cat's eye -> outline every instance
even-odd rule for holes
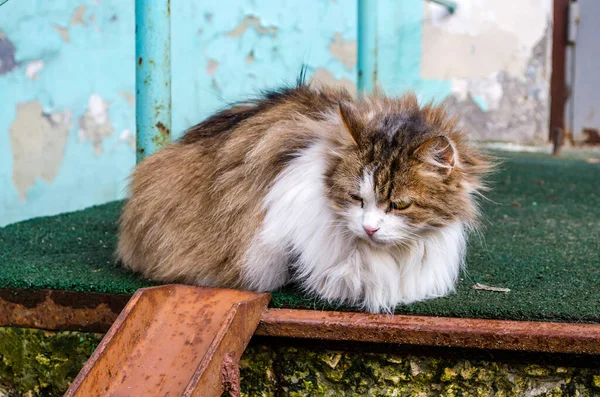
[[[354,194],[350,194],[350,197],[353,201],[360,202],[362,208],[364,207],[364,203],[362,198],[361,197]]]
[[[403,201],[391,202],[390,205],[389,210],[392,211],[399,211],[404,210],[408,208],[413,204],[412,200],[401,200]]]

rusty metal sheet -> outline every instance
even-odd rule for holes
[[[130,298],[130,295],[51,290],[31,290],[4,288],[0,290],[0,326],[6,326],[27,327],[61,331],[72,330],[104,333],[108,330]]]
[[[70,387],[65,396],[220,396],[226,386],[233,396],[237,388],[235,374],[238,360],[250,339],[270,298],[269,294],[232,290],[196,287],[180,285],[169,285],[138,290],[127,305]]]
[[[410,344],[415,345],[509,350],[539,352],[600,354],[600,324],[585,324],[492,320],[397,315],[375,315],[371,314],[282,309],[270,309],[264,313],[255,335],[267,336],[386,343]]]

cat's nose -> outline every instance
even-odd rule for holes
[[[371,236],[380,229],[378,228],[374,228],[367,226],[363,225],[363,229],[364,229],[368,236]]]

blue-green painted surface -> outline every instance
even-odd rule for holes
[[[415,91],[421,100],[425,101],[442,99],[451,94],[451,80],[435,80],[422,78],[420,73],[421,67],[421,48],[422,26],[424,15],[423,0],[403,0],[401,1],[381,1],[379,5],[379,12],[380,18],[386,18],[386,23],[379,23],[379,35],[380,39],[378,51],[378,71],[380,84],[388,94],[397,94],[407,91]]]
[[[134,3],[115,0],[55,0],[51,2],[39,0],[21,0],[5,3],[0,11],[0,61],[11,57],[9,45],[14,46],[14,67],[0,73],[0,225],[31,217],[73,210],[123,197],[127,177],[135,163],[135,151],[132,144],[135,128],[135,84]],[[357,40],[357,9],[355,0],[278,1],[276,7],[271,0],[225,0],[214,2],[172,0],[172,130],[175,137],[228,102],[249,96],[254,91],[294,80],[304,62],[309,66],[309,75],[323,73],[333,79],[356,82],[356,60],[349,59],[348,50]],[[425,80],[420,77],[420,45],[423,14],[423,0],[379,0],[377,75],[381,84],[391,94],[414,88],[423,99],[442,98],[450,93],[450,81]],[[38,100],[46,114],[70,114],[70,125],[63,151],[49,147],[40,153],[58,153],[58,169],[54,177],[38,177],[20,193],[13,174],[18,163],[15,154],[40,156],[35,142],[15,143],[9,130],[17,117],[17,105]],[[107,117],[111,130],[96,141],[81,130],[80,122],[88,111],[93,96],[108,108]],[[336,39],[341,48],[348,54],[340,56],[335,46]],[[43,67],[34,73],[37,61],[43,61]],[[28,132],[21,129],[16,135],[26,137]]]
[[[378,18],[377,10],[378,2],[363,0],[357,0],[358,23],[357,30],[358,57],[357,62],[357,87],[359,95],[363,95],[364,92],[372,92],[376,86],[377,82],[377,63],[378,59],[377,55],[378,33]]]
[[[170,0],[136,0],[135,4],[136,94],[136,162],[140,162],[144,158],[165,146],[170,141],[172,116],[171,109],[172,95],[171,88],[171,23]]]

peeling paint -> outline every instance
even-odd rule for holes
[[[124,130],[123,130],[119,137],[119,141],[125,142],[126,143],[134,150],[135,150],[136,142],[135,137],[131,131],[132,130],[126,129]]]
[[[206,70],[207,74],[212,77],[214,76],[219,65],[219,62],[214,59],[209,59],[207,63]]]
[[[70,23],[74,26],[77,25],[87,26],[87,24],[84,19],[84,15],[86,10],[86,6],[80,5],[82,6],[77,7],[73,13],[71,17]]]
[[[25,7],[15,0],[4,4],[0,13],[0,25],[6,36],[0,35],[0,109],[0,138],[4,133],[5,141],[0,142],[0,169],[9,173],[3,180],[11,181],[12,159],[7,133],[18,102],[39,98],[44,109],[73,110],[73,125],[86,113],[90,94],[97,93],[111,103],[109,120],[114,130],[112,137],[95,144],[82,132],[82,140],[89,140],[92,145],[78,143],[76,138],[69,141],[62,167],[52,187],[37,183],[29,192],[28,201],[23,203],[10,182],[0,190],[0,225],[30,217],[79,208],[121,198],[127,175],[134,164],[134,155],[119,137],[126,128],[135,133],[134,86],[133,75],[125,65],[137,65],[138,59],[134,59],[134,3],[94,0],[86,2],[62,1],[59,6]],[[549,69],[538,65],[543,60],[537,55],[531,57],[532,43],[539,38],[545,6],[539,8],[526,22],[523,10],[542,4],[541,0],[512,0],[505,6],[502,0],[460,0],[456,16],[433,15],[444,8],[421,0],[381,0],[378,5],[380,17],[378,55],[378,79],[390,96],[414,89],[422,100],[449,98],[455,102],[453,109],[466,116],[465,127],[474,139],[530,139],[538,125],[546,125]],[[342,1],[311,0],[300,6],[287,2],[280,7],[271,7],[269,1],[237,2],[172,2],[172,18],[179,22],[172,25],[173,115],[172,134],[177,134],[232,101],[249,96],[258,90],[294,80],[302,63],[307,63],[316,83],[339,84],[355,92],[356,66],[350,63],[352,57],[349,43],[356,39],[356,6]],[[470,58],[461,60],[462,52],[440,46],[447,29],[453,34],[469,34],[470,29],[492,26],[528,36],[517,40],[525,47],[516,54],[521,65],[533,68],[519,75],[507,74],[504,64],[490,72],[485,55],[491,53],[498,37],[479,46],[462,48]],[[422,74],[422,62],[428,59],[453,69],[450,79],[430,78]],[[36,79],[33,84],[27,74],[28,61],[44,60],[44,68],[35,75],[32,64],[28,74]],[[460,62],[476,63],[463,78],[456,72]],[[213,76],[208,74],[206,68],[211,58],[219,64]],[[90,147],[106,150],[102,156],[90,156]],[[56,75],[68,71],[69,79],[57,79]],[[435,48],[448,53],[441,56],[433,52]],[[6,79],[2,74],[11,69],[12,73]],[[82,117],[87,135],[90,128]],[[9,48],[7,36],[14,45]]]
[[[357,40],[345,40],[341,33],[336,33],[328,47],[330,54],[341,61],[347,71],[351,71],[357,64]]]
[[[502,70],[514,76],[521,76],[525,74],[530,53],[538,41],[546,32],[546,28],[551,17],[551,0],[488,0],[475,2],[461,1],[455,13],[451,15],[442,7],[426,2],[422,38],[421,74],[423,78],[443,79],[484,77]],[[518,9],[518,13],[513,12]]]
[[[354,81],[350,80],[346,78],[336,79],[334,75],[328,70],[324,68],[317,68],[311,78],[315,85],[327,85],[340,86],[346,89],[353,95],[355,95],[357,91],[357,87]]]
[[[259,35],[268,35],[273,38],[275,38],[277,33],[277,28],[273,26],[266,26],[262,25],[259,19],[255,16],[249,15],[244,18],[234,29],[226,33],[226,36],[231,37],[238,38],[243,36],[248,29],[252,29],[256,31]]]
[[[60,35],[64,42],[68,43],[70,42],[69,33],[68,29],[59,25],[54,24],[53,27],[58,33]]]
[[[38,60],[30,62],[29,62],[26,67],[25,75],[29,78],[29,79],[34,80],[38,77],[38,73],[44,68],[44,61],[42,60]]]
[[[247,64],[251,64],[255,61],[255,57],[254,52],[252,49],[245,58],[245,63]]]
[[[466,101],[469,97],[473,99],[484,112],[491,110],[495,110],[499,108],[501,101],[504,95],[503,87],[499,79],[499,73],[495,73],[490,76],[485,78],[459,79],[452,80],[452,94],[461,101]]]
[[[16,49],[12,42],[10,42],[0,29],[0,75],[5,74],[9,72],[17,66],[15,59],[15,55]]]
[[[552,5],[550,0],[487,0],[475,2],[460,1],[456,13],[451,15],[442,7],[425,3],[422,30],[422,50],[420,58],[420,78],[449,82],[451,90],[448,101],[453,111],[460,114],[465,128],[475,140],[496,141],[509,141],[528,144],[545,142],[548,136],[547,127],[550,67],[551,13]],[[509,10],[520,9],[518,15]]]
[[[95,154],[99,155],[103,153],[102,141],[108,137],[114,134],[114,129],[112,123],[108,117],[108,111],[110,104],[97,94],[93,94],[89,99],[87,111],[79,118],[78,125],[79,128],[78,133],[80,141],[89,140],[93,145]]]
[[[125,99],[129,105],[134,106],[135,104],[135,99],[134,95],[128,92],[122,91],[118,93],[120,94],[119,95]]]
[[[20,103],[16,108],[16,116],[10,127],[10,138],[13,160],[13,182],[19,193],[19,197],[23,201],[27,199],[27,190],[34,185],[36,178],[40,178],[49,183],[53,182],[58,173],[62,162],[71,124],[71,111],[67,111],[49,114],[44,113],[39,101]]]
[[[453,81],[453,96],[447,100],[451,111],[460,113],[464,128],[478,140],[491,141],[506,141],[529,144],[539,142],[545,142],[547,138],[547,122],[549,115],[548,97],[549,93],[548,68],[547,58],[549,57],[548,44],[551,28],[548,26],[548,31],[537,44],[530,55],[527,65],[529,72],[524,76],[513,76],[506,72],[501,71],[487,78],[458,80]]]

